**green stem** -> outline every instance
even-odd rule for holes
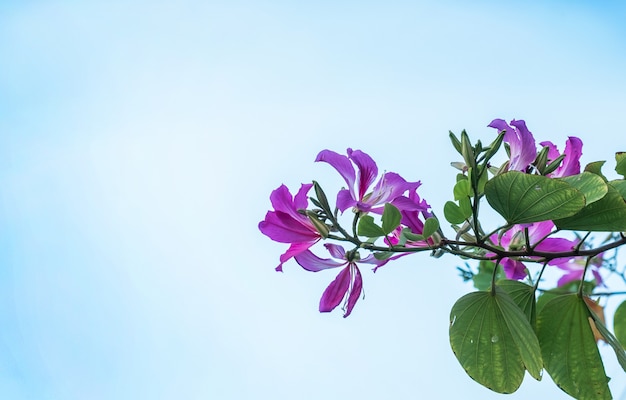
[[[581,248],[585,241],[591,233],[592,232],[587,232],[586,234],[580,241],[577,245],[575,249],[578,250]]]
[[[500,258],[496,260],[495,266],[492,274],[491,285],[491,292],[492,296],[495,296],[496,294],[496,280],[498,269],[500,266],[501,259]]]
[[[585,280],[584,279],[592,258],[592,256],[588,256],[590,257],[587,257],[583,273],[581,279],[577,294],[579,295],[577,296],[583,298],[583,289]]]
[[[352,225],[352,227],[354,238],[358,238],[357,231],[357,224],[360,217],[361,213],[360,211],[356,211],[355,214]]]
[[[538,290],[538,286],[541,280],[541,278],[547,266],[547,262],[546,261],[543,265],[537,278],[537,280],[533,288],[533,292],[535,292]]]

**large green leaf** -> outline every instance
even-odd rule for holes
[[[519,281],[506,279],[497,282],[498,286],[508,293],[517,306],[522,310],[533,328],[536,326],[536,308],[535,288]]]
[[[595,231],[606,232],[613,232],[626,231],[626,203],[618,191],[610,184],[608,186],[608,193],[601,199],[585,207],[579,212],[572,216],[554,221],[555,225],[560,229],[567,230]]]
[[[551,220],[568,217],[577,213],[585,206],[585,199],[583,194],[571,185],[561,180],[553,179],[538,175],[525,174],[517,171],[509,171],[490,180],[485,187],[485,195],[490,205],[511,224],[529,223],[547,220]]]
[[[586,202],[585,203],[587,206],[592,203],[601,199],[607,194],[608,190],[607,183],[600,176],[590,172],[584,172],[580,174],[565,177],[557,179],[563,180],[582,192],[585,197]]]
[[[590,323],[591,314],[583,299],[576,294],[569,294],[556,297],[548,302],[541,310],[538,316],[538,336],[541,347],[545,368],[557,386],[570,395],[580,400],[612,399],[608,385],[608,381]]]
[[[458,360],[470,377],[489,389],[499,393],[511,393],[517,390],[521,384],[526,369],[537,380],[541,380],[542,359],[538,340],[526,317],[506,292],[497,289],[495,293],[485,291],[469,293],[457,301],[453,307],[450,316],[450,341],[452,349]]]

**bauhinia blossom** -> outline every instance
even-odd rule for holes
[[[580,167],[580,159],[582,155],[582,147],[583,145],[582,140],[576,137],[570,136],[566,142],[564,153],[565,156],[560,166],[552,173],[547,175],[551,177],[562,177],[580,174],[581,165]],[[561,155],[556,146],[551,142],[545,141],[540,143],[541,146],[548,146],[548,163],[556,159]]]
[[[418,195],[416,189],[409,192],[407,199],[399,208],[402,216],[401,225],[392,232],[385,240],[388,245],[394,246],[399,244],[402,231],[408,227],[411,233],[421,235],[424,229],[424,221],[434,215],[430,211],[430,205]],[[432,239],[422,241],[417,241],[407,240],[404,246],[409,247],[429,247],[435,244]],[[374,271],[378,268],[377,266]]]
[[[510,124],[514,127],[509,126],[504,119],[494,119],[487,127],[497,128],[498,132],[505,131],[504,142],[508,143],[510,148],[510,160],[508,170],[527,172],[528,166],[535,160],[537,153],[535,140],[532,134],[527,128],[524,120],[512,120]]]
[[[536,142],[532,134],[527,128],[524,120],[512,120],[509,126],[504,119],[495,119],[487,126],[495,128],[500,132],[506,130],[503,141],[509,144],[510,152],[510,158],[508,170],[512,170],[526,172],[532,172],[528,169],[535,160],[537,156]],[[562,177],[580,174],[580,158],[582,154],[582,142],[578,137],[570,136],[566,142],[564,153],[565,156],[559,167],[553,172],[547,175],[550,177]],[[548,163],[555,160],[561,155],[555,145],[549,141],[544,141],[539,144],[543,147],[548,146]]]
[[[377,165],[369,155],[359,150],[348,148],[346,157],[330,150],[322,150],[316,158],[316,162],[326,162],[335,168],[344,179],[347,184],[348,188],[340,191],[337,196],[336,206],[342,212],[351,207],[361,212],[381,212],[385,203],[391,203],[395,205],[407,200],[402,194],[418,187],[421,182],[408,182],[398,174],[391,172],[384,173],[374,186],[374,183],[378,175]]]
[[[557,286],[562,286],[573,281],[583,280],[583,275],[584,273],[586,260],[580,256],[579,258],[561,259],[554,265],[565,272],[557,282]],[[589,266],[590,269],[598,286],[604,285],[603,279],[599,272],[604,262],[602,253],[592,259]]]
[[[264,220],[260,222],[258,226],[261,232],[273,240],[278,242],[291,244],[288,250],[280,256],[280,263],[276,268],[277,271],[282,271],[282,267],[285,262],[291,258],[307,250],[321,238],[320,234],[307,216],[300,213],[299,210],[307,209],[308,201],[307,195],[313,184],[303,184],[297,194],[293,197],[286,186],[282,185],[271,193],[270,198],[274,211],[268,211]]]
[[[383,265],[392,259],[398,258],[400,256],[395,256],[385,260],[378,260],[371,254],[364,258],[360,258],[358,252],[352,251],[347,253],[341,245],[328,244],[324,244],[331,256],[342,261],[336,261],[332,259],[324,259],[317,256],[309,250],[300,253],[293,258],[306,270],[316,272],[328,269],[343,267],[337,276],[324,291],[320,300],[319,309],[320,312],[329,312],[333,310],[343,301],[344,318],[350,315],[362,292],[363,283],[361,273],[356,263],[363,263],[372,264],[378,267]]]
[[[528,245],[532,246],[535,250],[545,252],[563,252],[570,251],[577,246],[575,241],[562,238],[553,238],[547,237],[554,228],[554,223],[551,221],[543,221],[530,224],[515,225],[498,239],[497,233],[491,236],[491,241],[507,250],[519,250],[527,247],[525,232],[526,228],[528,231]],[[508,279],[521,280],[527,276],[527,271],[523,262],[508,258],[502,258],[501,264]],[[563,259],[555,259],[548,262],[549,265],[559,265],[563,263]],[[493,253],[488,253],[488,256],[493,256]]]

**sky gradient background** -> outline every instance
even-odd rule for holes
[[[494,118],[525,119],[538,141],[550,140],[562,147],[568,134],[584,140],[583,163],[612,158],[615,151],[626,150],[622,122],[626,106],[626,50],[625,9],[616,2],[493,2],[392,2],[181,1],[4,1],[0,10],[0,399],[433,399],[568,398],[546,377],[539,384],[528,377],[518,392],[508,397],[492,393],[467,377],[448,347],[448,312],[457,298],[473,289],[456,275],[457,260],[449,256],[436,260],[424,254],[404,258],[372,274],[364,268],[365,295],[349,318],[317,312],[319,297],[336,272],[309,273],[290,262],[282,275],[273,271],[284,248],[260,234],[256,226],[270,206],[269,193],[283,182],[293,189],[316,178],[331,193],[344,182],[329,166],[312,163],[318,151],[327,148],[342,153],[348,146],[366,151],[386,170],[423,183],[420,192],[438,212],[451,196],[455,172],[448,164],[458,158],[448,141],[448,130],[463,130],[487,143],[496,133],[485,126]],[[616,399],[625,391],[626,379],[608,349],[602,349]]]

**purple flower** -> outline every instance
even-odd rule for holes
[[[421,199],[416,190],[409,192],[408,196],[401,202],[397,204],[402,216],[401,225],[392,232],[385,240],[388,245],[396,245],[399,243],[402,230],[406,228],[410,229],[411,233],[418,234],[422,234],[424,227],[424,220],[434,215],[429,211],[431,207],[425,200]],[[406,247],[429,247],[435,244],[431,238],[426,241],[407,241],[405,244]],[[377,266],[374,271],[378,268]]]
[[[585,264],[585,259],[580,257],[576,258],[562,259],[554,265],[565,272],[557,282],[557,286],[562,286],[570,282],[583,279],[583,276]],[[590,263],[590,269],[595,279],[597,285],[602,286],[604,285],[602,277],[599,272],[603,262],[602,254],[600,254],[593,258]]]
[[[342,246],[331,244],[323,244],[334,258],[342,260],[336,261],[332,259],[323,259],[315,255],[309,249],[295,256],[295,260],[306,270],[314,272],[333,268],[344,267],[324,291],[320,300],[319,309],[320,312],[329,312],[334,310],[343,300],[344,318],[350,315],[362,291],[362,277],[356,262],[376,265],[377,267],[385,264],[394,257],[384,260],[378,260],[372,254],[360,260],[358,253],[354,252],[346,252]]]
[[[572,250],[576,245],[575,241],[562,238],[546,238],[553,229],[554,225],[552,221],[543,221],[530,224],[515,225],[502,236],[499,241],[499,245],[505,249],[510,250],[520,250],[526,247],[524,232],[527,227],[528,230],[528,240],[535,250],[546,252],[560,252]],[[521,261],[508,258],[503,258],[501,261],[505,274],[508,279],[520,280],[526,277],[527,273],[526,267]],[[552,265],[559,265],[565,261],[562,259],[554,259],[547,264]],[[495,234],[490,237],[493,243],[498,243],[498,236]],[[496,254],[488,252],[487,256],[492,256]]]
[[[579,138],[571,136],[566,142],[564,153],[565,157],[562,162],[562,163],[555,171],[548,175],[551,177],[562,177],[580,174],[581,165],[580,167],[580,158],[582,154],[582,142]],[[552,142],[547,141],[539,143],[542,146],[548,146],[548,162],[553,161],[561,155],[555,145]]]
[[[260,222],[258,226],[261,232],[273,240],[282,243],[290,243],[288,250],[280,256],[280,264],[276,267],[276,271],[282,271],[282,265],[291,258],[307,250],[321,238],[320,234],[306,215],[301,214],[298,210],[306,209],[308,204],[307,194],[313,185],[311,184],[303,184],[297,194],[292,198],[291,194],[286,186],[282,185],[271,193],[270,200],[275,211],[268,211],[264,220]]]
[[[336,204],[338,208],[342,212],[351,207],[355,208],[359,211],[380,213],[385,203],[392,203],[401,202],[405,191],[416,189],[421,182],[408,182],[396,173],[389,172],[382,175],[371,191],[369,191],[378,175],[377,165],[369,155],[361,151],[348,148],[346,157],[330,150],[324,150],[319,153],[315,161],[326,162],[335,168],[346,181],[348,189],[342,189],[338,194]]]
[[[504,141],[508,143],[510,147],[510,160],[508,170],[512,170],[526,172],[527,168],[535,159],[537,154],[535,141],[533,135],[527,128],[524,120],[512,120],[510,124],[514,127],[509,126],[504,119],[494,119],[487,127],[497,128],[498,132],[505,131]]]
[[[510,148],[510,158],[508,170],[528,172],[528,168],[535,160],[537,153],[535,140],[532,134],[527,128],[524,120],[512,120],[510,124],[514,127],[509,126],[504,119],[494,119],[488,126],[498,129],[499,132],[505,130],[504,141],[508,143]],[[564,152],[565,156],[561,164],[555,171],[547,175],[550,177],[562,177],[580,174],[580,158],[582,154],[582,142],[579,138],[571,136],[567,140]],[[548,162],[553,161],[561,155],[555,145],[549,141],[540,142],[541,147],[548,146]]]

